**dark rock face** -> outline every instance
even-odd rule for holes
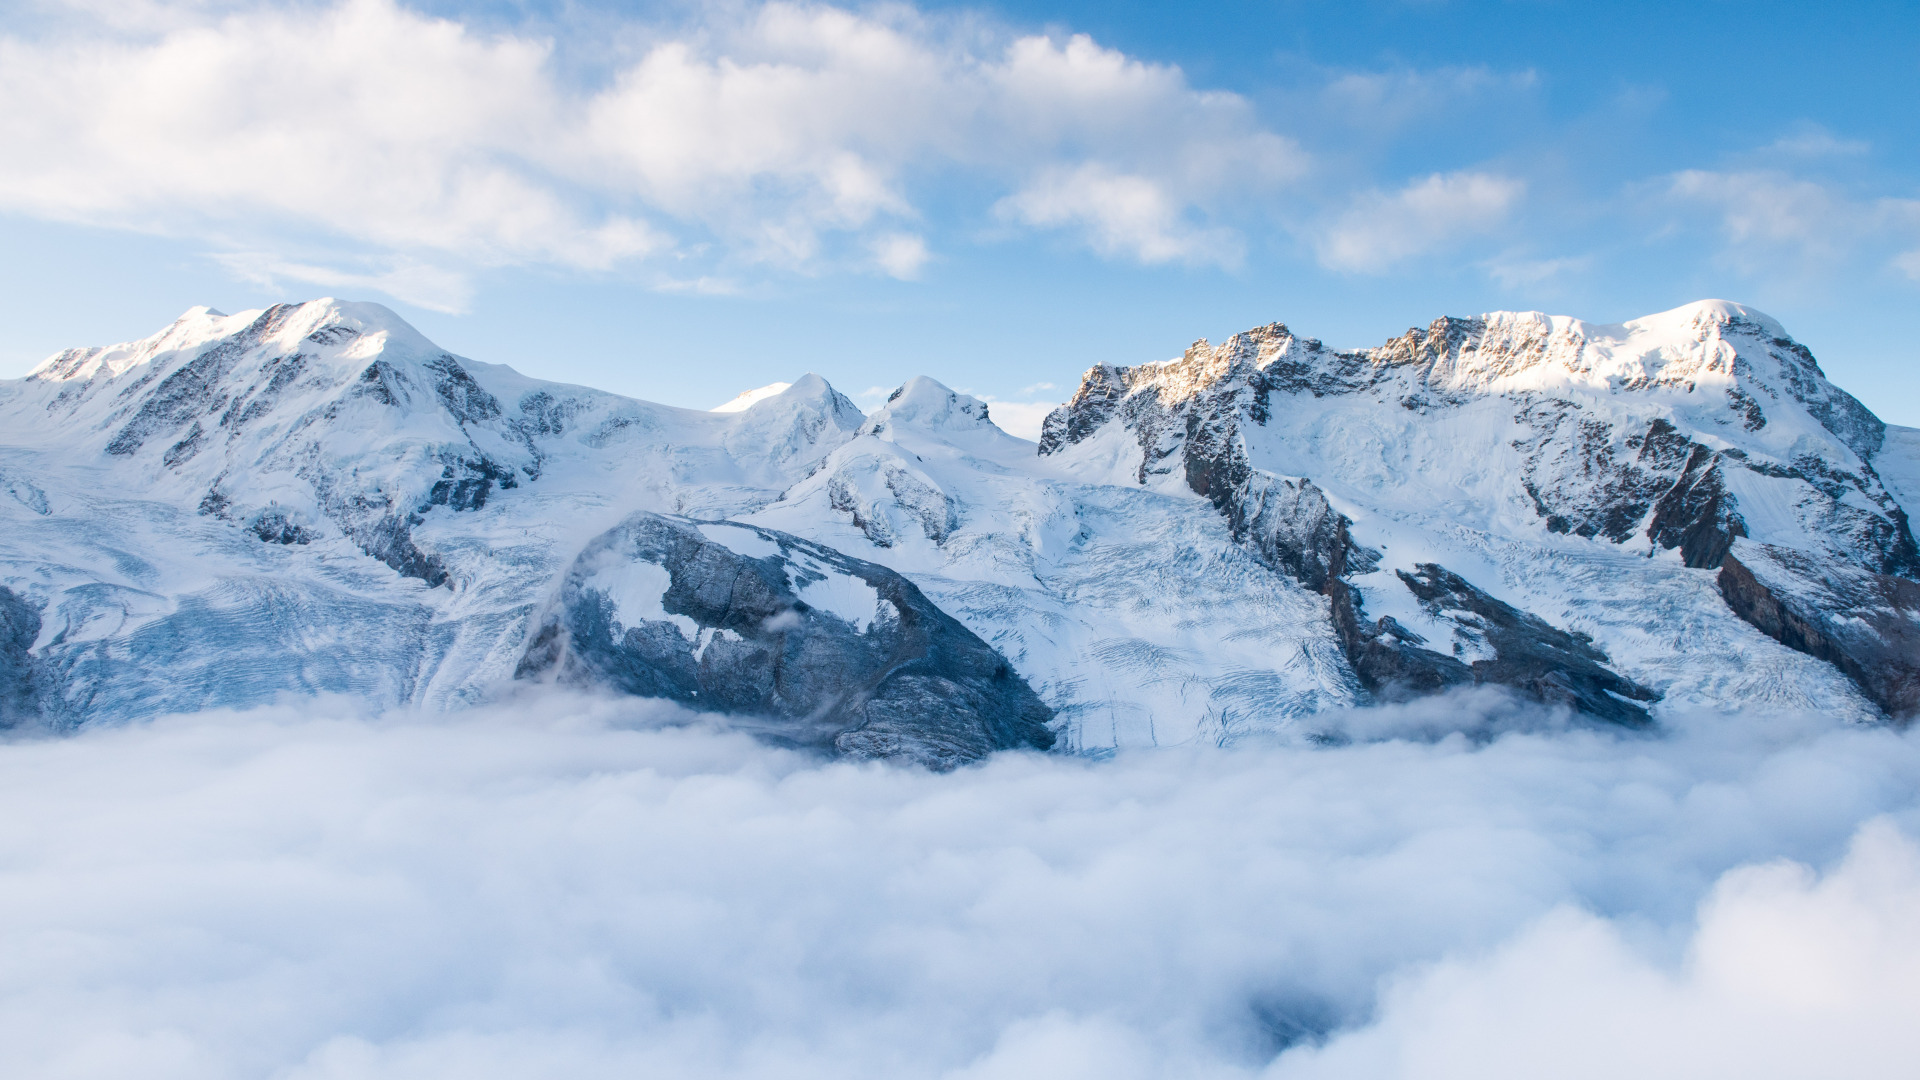
[[[270,508],[257,515],[247,525],[248,530],[264,542],[287,545],[311,543],[316,537],[313,531],[278,508]]]
[[[1647,532],[1648,537],[1665,550],[1679,549],[1686,567],[1710,569],[1719,566],[1735,538],[1747,535],[1746,524],[1734,509],[1716,455],[1701,446],[1692,446],[1685,468],[1656,505]]]
[[[443,354],[423,364],[424,369],[432,379],[434,391],[450,415],[463,425],[480,422],[499,416],[502,410],[499,402],[476,382],[454,356]]]
[[[514,489],[517,484],[513,471],[482,455],[458,455],[445,465],[440,479],[429,489],[425,506],[447,506],[456,511],[477,510],[484,506],[496,483],[503,489]]]
[[[1603,537],[1619,544],[1630,539],[1655,503],[1673,488],[1693,463],[1691,454],[1703,452],[1664,418],[1653,419],[1645,432],[1629,436],[1616,449],[1614,425],[1583,416],[1575,403],[1555,400],[1528,404],[1515,418],[1532,432],[1514,445],[1523,454],[1525,489],[1550,530],[1587,537]],[[1578,479],[1573,485],[1563,482],[1569,476]]]
[[[1816,564],[1804,554],[1780,547],[1743,541],[1734,544],[1722,563],[1717,584],[1730,607],[1746,621],[1787,646],[1834,664],[1854,681],[1867,696],[1896,721],[1909,722],[1920,715],[1920,582],[1826,562]]]
[[[1657,700],[1659,695],[1604,667],[1609,660],[1586,636],[1564,632],[1479,590],[1455,574],[1433,564],[1419,564],[1413,574],[1398,574],[1429,614],[1477,630],[1480,640],[1496,652],[1494,659],[1475,660],[1470,666],[1472,682],[1510,686],[1543,703],[1563,706],[1583,714],[1629,726],[1645,726],[1651,719],[1642,704]]]
[[[1237,438],[1225,441],[1218,460],[1187,469],[1187,480],[1225,515],[1236,539],[1251,549],[1263,562],[1327,598],[1336,634],[1361,686],[1377,697],[1391,701],[1476,681],[1473,670],[1454,657],[1425,648],[1425,640],[1386,617],[1373,624],[1366,620],[1359,595],[1345,580],[1349,575],[1369,573],[1377,567],[1377,554],[1352,541],[1347,519],[1334,510],[1323,492],[1309,480],[1282,478],[1247,466]]]
[[[906,758],[936,769],[949,769],[1007,747],[1051,747],[1050,711],[1000,654],[927,600],[913,584],[894,572],[783,533],[730,523],[702,522],[639,512],[588,545],[576,560],[518,667],[517,678],[549,676],[739,716],[743,725],[777,741],[855,756]],[[733,536],[733,548],[709,536]]]
[[[1039,442],[1041,455],[1047,454],[1090,437],[1111,418],[1127,396],[1128,390],[1120,370],[1111,364],[1102,364],[1088,371],[1074,397],[1071,407],[1056,410],[1045,417]]]
[[[449,576],[443,563],[438,557],[420,549],[413,539],[411,529],[422,521],[416,513],[404,516],[392,513],[377,517],[373,516],[382,506],[376,500],[356,495],[352,501],[369,507],[366,514],[347,519],[351,524],[343,530],[365,553],[387,565],[403,576],[415,578],[436,589],[446,583]]]
[[[23,598],[0,585],[0,729],[9,728],[38,718],[41,714],[41,689],[39,685],[38,666],[29,651],[40,633],[42,622],[40,613]]]
[[[1875,573],[1912,577],[1920,573],[1920,554],[1905,513],[1876,483],[1868,485],[1865,477],[1832,469],[1816,456],[1808,455],[1786,465],[1752,461],[1737,449],[1714,452],[1692,443],[1686,466],[1653,508],[1646,536],[1662,548],[1679,550],[1687,567],[1718,569],[1736,539],[1748,537],[1750,531],[1727,484],[1727,471],[1744,469],[1772,479],[1795,481],[1803,486],[1803,501],[1817,530],[1829,540],[1829,553],[1836,561]]]
[[[1768,336],[1759,326],[1749,326],[1749,334],[1762,339],[1776,354],[1791,359],[1783,367],[1787,391],[1825,428],[1862,458],[1869,459],[1882,448],[1886,436],[1886,424],[1857,399],[1827,381],[1815,358],[1805,346],[1789,338]]]

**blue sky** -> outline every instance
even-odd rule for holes
[[[1713,296],[1749,303],[1778,317],[1839,381],[1891,422],[1920,423],[1920,81],[1920,10],[1906,4],[1625,3],[1061,3],[984,5],[259,3],[213,0],[25,0],[0,7],[0,319],[0,375],[18,375],[56,348],[143,336],[195,303],[232,310],[327,294],[386,301],[443,345],[468,356],[675,404],[709,406],[741,389],[815,369],[861,401],[919,372],[997,400],[1011,427],[1030,423],[1093,363],[1165,359],[1188,343],[1276,320],[1340,346],[1366,346],[1440,315],[1529,308],[1611,322]]]

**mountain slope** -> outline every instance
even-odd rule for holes
[[[1615,327],[1512,312],[1440,321],[1373,350],[1341,353],[1272,324],[1213,347],[1200,341],[1177,362],[1092,370],[1073,400],[1047,420],[1041,451],[1054,457],[1099,456],[1143,486],[1184,487],[1210,499],[1270,564],[1330,597],[1349,660],[1376,694],[1478,681],[1554,683],[1533,689],[1547,699],[1642,696],[1601,685],[1562,648],[1517,667],[1501,654],[1491,602],[1592,637],[1621,673],[1669,699],[1709,705],[1754,699],[1847,709],[1806,668],[1754,642],[1738,611],[1711,600],[1712,576],[1738,544],[1777,547],[1881,577],[1911,578],[1919,565],[1905,512],[1870,464],[1886,447],[1885,425],[1822,375],[1812,357],[1770,320],[1737,305],[1709,301]],[[1429,578],[1443,568],[1461,585],[1438,597]],[[1883,696],[1875,703],[1897,713],[1911,706]]]
[[[519,673],[722,705],[788,740],[952,763],[1006,744],[1088,750],[1302,730],[1324,709],[1484,682],[1611,722],[1642,726],[1672,708],[1809,708],[1867,720],[1913,709],[1916,551],[1905,511],[1920,494],[1920,433],[1882,425],[1764,315],[1712,301],[1615,327],[1512,312],[1439,321],[1376,349],[1342,353],[1273,324],[1159,365],[1094,368],[1034,445],[999,431],[983,401],[913,378],[869,417],[815,375],[749,393],[720,411],[681,410],[540,380],[445,353],[380,306],[326,300],[228,316],[199,308],[142,342],[61,353],[0,392],[0,723],[82,724],[321,692],[446,709],[490,696]],[[614,621],[584,559],[647,521],[675,536],[722,527],[762,537],[758,555],[698,544],[626,575],[661,589]],[[926,625],[953,620],[938,650],[899,638],[900,676],[873,659],[895,649],[805,590],[822,573],[849,597],[884,585]],[[723,562],[803,617],[792,638],[729,622],[727,601],[676,607],[682,580],[707,580]],[[949,688],[917,699],[918,734],[859,711],[905,672],[925,669]],[[822,694],[820,682],[760,683],[745,673],[802,653],[849,672],[851,698]],[[1019,687],[969,683],[991,654],[1003,658]]]

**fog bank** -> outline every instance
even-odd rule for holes
[[[1653,739],[1527,721],[1496,700],[1471,697],[1329,719],[1346,742],[1124,753],[1105,761],[1013,753],[945,776],[886,765],[823,763],[651,707],[551,696],[445,717],[359,717],[345,704],[191,716],[64,739],[0,743],[0,1073],[40,1077],[1075,1077],[1741,1075],[1885,1075],[1920,1052],[1906,1017],[1920,995],[1920,870],[1920,739],[1809,718],[1695,716]]]

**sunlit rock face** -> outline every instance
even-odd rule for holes
[[[448,709],[490,699],[518,680],[559,678],[697,705],[787,742],[947,766],[1009,745],[1086,751],[1303,733],[1326,710],[1486,683],[1603,722],[1645,726],[1672,709],[1798,708],[1870,721],[1912,712],[1916,551],[1906,509],[1920,494],[1920,432],[1888,427],[1822,375],[1812,357],[1764,314],[1714,301],[1611,327],[1525,312],[1440,320],[1373,350],[1336,351],[1275,323],[1162,364],[1095,367],[1033,445],[998,429],[987,403],[924,378],[909,379],[869,416],[815,374],[752,391],[714,411],[679,409],[542,380],[446,353],[380,305],[322,300],[230,316],[200,308],[140,342],[64,352],[0,388],[0,720],[60,728],[312,694]]]

